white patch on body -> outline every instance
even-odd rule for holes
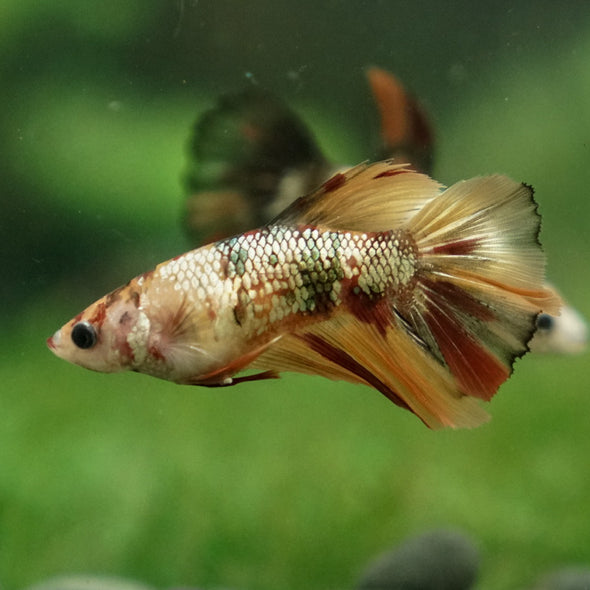
[[[148,352],[147,342],[150,330],[150,321],[147,315],[140,309],[138,312],[137,320],[127,336],[127,342],[132,352],[133,352],[134,360],[133,364],[137,366],[141,365],[146,359]]]

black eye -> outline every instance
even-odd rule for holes
[[[73,328],[71,334],[71,339],[76,346],[82,349],[87,349],[93,347],[97,341],[97,335],[93,326],[87,322],[83,321],[76,324]]]
[[[549,330],[553,327],[554,319],[553,317],[545,313],[541,313],[537,318],[537,327],[542,330]]]

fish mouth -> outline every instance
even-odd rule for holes
[[[58,344],[60,337],[60,335],[59,330],[46,340],[47,345],[51,351],[55,352],[57,349]]]

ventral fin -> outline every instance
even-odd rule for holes
[[[372,386],[397,405],[413,412],[430,428],[452,427],[474,427],[488,420],[488,416],[475,399],[463,395],[459,390],[450,372],[420,344],[391,313],[389,326],[378,325],[367,318],[363,319],[351,314],[343,314],[328,322],[315,324],[306,330],[284,337],[256,359],[252,366],[261,369],[279,371],[292,371]]]
[[[315,191],[294,201],[287,209],[270,223],[275,224],[298,224],[321,225],[335,229],[366,232],[391,230],[405,224],[428,202],[440,192],[441,185],[426,175],[411,170],[407,164],[394,164],[391,160],[370,164],[362,164],[354,167],[345,172],[338,173],[325,182]]]
[[[209,374],[207,382],[195,382],[195,384],[207,387],[222,387],[231,386],[246,382],[272,379],[276,379],[280,378],[279,374],[274,371],[270,370],[238,377],[227,377],[220,381],[218,375],[213,374]]]
[[[254,361],[270,347],[280,339],[280,336],[261,346],[256,348],[241,355],[234,359],[226,365],[213,370],[210,372],[192,379],[185,380],[186,384],[212,387],[227,386],[247,381],[277,378],[278,374],[271,369],[256,374],[234,377],[235,374],[243,370],[250,368]]]

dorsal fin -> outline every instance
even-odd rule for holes
[[[270,223],[276,225],[287,225],[298,224],[327,226],[333,229],[370,232],[375,231],[385,231],[403,226],[429,201],[438,194],[442,186],[428,176],[411,170],[407,164],[395,164],[391,160],[370,164],[361,164],[352,168],[345,172],[338,173],[322,184],[317,190],[296,200],[276,218]]]
[[[442,186],[430,177],[410,169],[407,164],[395,164],[390,160],[373,164],[360,164],[345,172],[340,172],[322,184],[317,190],[296,200],[270,223],[274,225],[301,224],[310,225],[322,225],[335,229],[355,231],[385,231],[405,225],[424,205],[438,194]]]

